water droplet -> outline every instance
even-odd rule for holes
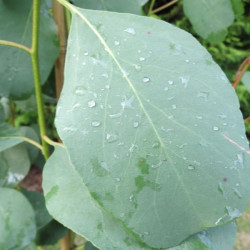
[[[103,73],[101,76],[105,78],[108,78],[109,77],[107,73]]]
[[[187,59],[184,61],[188,63],[190,61]]]
[[[134,128],[137,128],[139,126],[139,122],[134,122],[133,125]]]
[[[120,43],[119,41],[118,41],[116,41],[114,42],[117,47]]]
[[[122,77],[125,78],[130,74],[124,70],[122,70]]]
[[[146,83],[150,81],[151,80],[147,77],[145,77],[141,80],[145,83]]]
[[[141,70],[141,66],[134,64],[134,66],[136,70],[136,71],[140,71]]]
[[[165,86],[164,91],[168,91],[168,87],[166,87]]]
[[[173,95],[172,97],[168,97],[169,102],[170,101],[174,99],[175,97]]]
[[[218,225],[223,219],[223,217],[220,217],[215,223],[215,225]]]
[[[92,100],[88,102],[88,107],[91,108],[96,106],[96,102]]]
[[[118,177],[114,179],[118,182],[119,182],[122,180]]]
[[[130,28],[126,28],[124,31],[130,34],[135,35],[136,32],[135,32],[134,28],[128,27]]]
[[[138,146],[134,144],[131,144],[130,149],[129,147],[129,152],[133,152]]]
[[[121,112],[114,114],[110,114],[109,117],[112,118],[118,118],[122,116],[122,112]]]
[[[117,134],[107,133],[106,136],[106,141],[109,143],[115,142],[118,138],[118,135]]]
[[[223,119],[227,118],[227,115],[223,114],[221,114],[217,116]]]
[[[226,213],[227,211],[230,220],[237,218],[243,215],[242,214],[237,208],[232,208],[228,206],[226,208]]]
[[[154,142],[152,146],[152,148],[159,148],[160,147],[160,143],[158,142]]]
[[[177,107],[174,103],[172,106],[172,109],[176,109]]]
[[[173,85],[174,82],[172,80],[168,80],[168,84],[171,85]]]
[[[107,89],[110,89],[110,85],[105,85],[106,90]]]
[[[100,166],[106,170],[109,171],[107,164],[107,163],[102,161],[101,163],[100,161]]]
[[[85,53],[84,51],[84,55],[87,56],[90,54],[86,51]]]
[[[213,128],[214,131],[218,131],[219,129],[219,127],[215,126]]]
[[[86,62],[82,62],[82,65],[85,66],[86,64]]]
[[[192,165],[188,165],[187,169],[190,170],[194,170],[196,168]]]
[[[101,124],[101,122],[99,121],[92,121],[91,124],[93,127],[99,127]]]
[[[189,145],[186,143],[182,143],[184,144],[178,145],[176,146],[181,149],[185,147],[183,146]]]
[[[134,106],[133,108],[132,104],[134,100],[134,96],[132,96],[128,99],[127,99],[126,95],[123,99],[126,99],[122,101],[121,104],[121,105],[123,109],[126,108],[134,109]]]
[[[156,164],[152,164],[151,167],[151,168],[155,169],[161,166],[162,165],[162,161],[160,161],[160,162]]]
[[[77,86],[75,89],[75,91],[74,91],[76,95],[84,95],[86,91],[85,87],[81,86]]]
[[[173,119],[175,117],[173,115],[169,115],[168,118],[169,119]]]
[[[207,147],[207,143],[206,142],[201,140],[200,142],[199,142],[201,146],[206,147]]]
[[[218,186],[218,191],[223,195],[224,195],[224,191],[223,184],[220,182]]]
[[[140,57],[139,60],[140,61],[144,61],[146,59],[144,57]]]
[[[202,91],[204,92],[198,92],[197,97],[202,98],[206,101],[207,101],[209,94],[210,93],[206,92]]]
[[[239,197],[237,198],[242,198],[242,194],[240,192],[237,188],[233,188],[234,193]]]
[[[182,84],[184,84],[184,88],[187,88],[190,77],[191,76],[187,76],[183,77],[181,75],[180,79]]]
[[[64,126],[63,131],[68,132],[75,132],[77,129],[73,127],[65,127]]]
[[[200,120],[204,118],[200,115],[197,115],[196,118]]]
[[[131,194],[129,197],[129,201],[132,202],[134,197],[134,194]]]

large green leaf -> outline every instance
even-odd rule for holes
[[[45,194],[47,207],[51,214],[59,221],[80,235],[90,240],[101,249],[152,249],[143,245],[126,232],[119,222],[102,209],[89,193],[86,187],[76,171],[69,158],[67,150],[61,147],[56,147],[55,151],[46,163],[43,174],[43,186]],[[189,250],[214,249],[227,250],[232,248],[236,233],[235,222],[229,225],[213,228],[198,234],[192,237],[179,246],[171,249],[173,250]],[[86,249],[95,249],[89,242]]]
[[[7,96],[17,99],[24,98],[34,90],[33,77],[30,56],[27,52],[14,48],[0,45],[0,61],[1,65],[0,72],[1,77],[0,82],[0,95]],[[30,47],[31,45],[32,5],[32,1],[28,0],[17,1],[13,0],[0,0],[0,40],[7,40],[20,43]],[[50,14],[46,1],[41,0],[39,43],[39,61],[41,78],[41,82],[44,83],[52,69],[59,52],[59,47],[56,29],[53,18]]]
[[[117,12],[126,13],[141,14],[141,7],[149,0],[73,0],[73,4],[74,3],[79,7],[87,9],[100,10],[104,10]]]
[[[24,144],[20,144],[18,145],[17,145],[0,152],[0,186],[14,187],[15,186],[26,176],[29,170],[30,166],[30,162],[28,153],[26,148]]]
[[[234,14],[230,0],[211,0],[207,1],[203,0],[184,0],[183,5],[185,14],[189,19],[193,26],[196,32],[203,38],[211,42],[216,43],[223,41],[227,33],[227,27],[233,23],[234,19]]]
[[[34,212],[31,206],[24,196],[16,190],[5,188],[0,188],[0,201],[1,199],[0,208],[0,249],[8,250],[11,249],[21,249],[30,243],[34,238],[36,233],[36,229]]]
[[[126,230],[148,245],[157,248],[163,248],[175,246],[189,236],[210,227],[227,223],[242,213],[249,199],[249,147],[237,98],[225,75],[204,48],[189,34],[167,23],[149,18],[126,14],[121,14],[96,11],[85,11],[73,8],[72,26],[69,39],[66,63],[65,82],[61,98],[58,105],[56,124],[60,136],[68,149],[72,161],[91,194],[105,210],[122,223]]]

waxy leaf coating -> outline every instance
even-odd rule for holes
[[[68,44],[64,86],[57,110],[56,124],[59,134],[67,148],[72,162],[91,195],[103,209],[119,221],[128,232],[149,247],[156,248],[169,248],[177,245],[190,236],[205,229],[225,224],[240,216],[249,200],[249,147],[237,98],[225,75],[206,50],[189,34],[165,22],[135,15],[82,10],[72,7],[72,24]]]

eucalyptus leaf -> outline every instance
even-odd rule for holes
[[[0,61],[1,65],[0,72],[1,77],[0,84],[0,95],[8,97],[9,96],[13,99],[21,99],[25,98],[33,92],[34,88],[32,68],[30,56],[27,52],[16,48],[0,45],[0,55],[1,53]],[[32,6],[32,1],[28,0],[17,1],[13,0],[0,0],[0,29],[1,31],[0,40],[6,40],[23,44],[29,47],[31,46]],[[43,0],[41,1],[40,18],[39,47],[39,59],[41,82],[44,83],[52,70],[54,63],[59,53],[59,45],[57,35],[56,27],[46,2]]]
[[[26,148],[24,144],[20,144],[18,145],[17,145],[0,152],[0,188],[1,186],[10,187],[15,187],[20,181],[24,179],[28,172],[30,167],[30,162],[28,153]]]
[[[118,221],[103,210],[91,196],[75,169],[70,160],[66,149],[60,147],[56,147],[55,151],[49,159],[45,166],[43,174],[43,186],[45,194],[47,207],[51,214],[59,221],[81,236],[90,240],[101,249],[152,249],[142,245],[134,239],[123,229]],[[192,237],[180,245],[170,250],[197,250],[214,249],[227,250],[232,248],[236,233],[236,229],[235,222],[227,225],[207,230]],[[89,241],[84,248],[87,249],[95,248]]]
[[[189,19],[193,26],[195,31],[203,38],[213,43],[218,43],[224,40],[226,36],[227,32],[227,27],[233,23],[234,19],[234,14],[230,0],[211,0],[207,1],[193,0],[184,0],[183,5],[185,14]]]
[[[242,82],[248,89],[249,92],[250,90],[250,71],[246,71],[248,72],[245,72],[243,76],[241,82],[242,80]]]
[[[231,2],[234,13],[237,18],[241,17],[244,13],[244,5],[242,1],[243,0],[231,0]]]
[[[74,3],[79,7],[87,9],[100,10],[104,10],[118,12],[125,13],[129,13],[141,15],[141,10],[142,6],[149,0],[73,0],[73,4]]]
[[[35,212],[35,216],[37,229],[40,229],[49,223],[52,219],[52,218],[48,212],[45,205],[45,201],[44,196],[40,193],[36,191],[30,191],[23,189],[22,188],[22,192],[29,201],[31,204]]]
[[[36,233],[36,229],[34,212],[31,206],[25,197],[19,192],[15,190],[6,188],[0,188],[0,201],[1,199],[0,208],[0,236],[0,249],[8,250],[11,249],[22,249],[31,242],[34,238]]]
[[[17,129],[13,128],[10,124],[6,123],[0,123],[0,152],[5,150],[18,144],[19,144],[25,140],[22,138],[17,138],[21,136],[20,135]]]
[[[189,34],[173,26],[161,21],[133,15],[83,10],[71,7],[73,17],[67,51],[64,86],[61,98],[57,107],[56,124],[60,136],[68,150],[73,164],[91,194],[105,210],[122,223],[126,230],[152,248],[165,248],[175,246],[191,235],[207,228],[225,224],[240,216],[249,200],[250,157],[248,140],[246,139],[244,124],[235,92],[225,75],[206,50]]]

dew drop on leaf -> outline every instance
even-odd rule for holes
[[[86,90],[83,86],[79,86],[75,88],[75,94],[78,95],[84,95]]]
[[[117,47],[120,43],[119,41],[118,41],[116,41],[114,42]]]
[[[169,85],[173,85],[174,82],[171,80],[169,80],[168,83]]]
[[[136,32],[135,32],[134,28],[128,27],[130,28],[126,28],[124,31],[130,34],[135,35]]]
[[[192,165],[188,165],[187,169],[190,170],[194,170],[196,168]]]
[[[214,131],[218,131],[219,129],[219,127],[215,126],[213,128]]]
[[[101,122],[99,121],[92,121],[91,124],[93,127],[99,127],[101,124]]]
[[[87,51],[83,53],[85,54],[83,55],[88,56],[88,52]]]
[[[154,142],[152,146],[152,148],[159,148],[160,147],[160,143],[158,142]]]
[[[106,140],[108,143],[115,142],[118,138],[119,137],[115,134],[111,133],[107,133],[106,136]]]
[[[147,77],[145,77],[141,80],[145,83],[146,83],[150,81],[151,80]]]
[[[92,100],[88,102],[88,107],[91,108],[96,106],[96,102]]]
[[[139,60],[140,61],[144,61],[146,59],[144,57],[140,57]]]
[[[134,128],[137,128],[139,126],[139,122],[134,122],[133,125]]]

